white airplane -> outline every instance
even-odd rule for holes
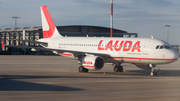
[[[34,43],[40,44],[43,47],[35,47],[13,46],[7,45],[11,47],[28,48],[32,48],[32,50],[40,50],[38,49],[46,50],[50,50],[57,54],[71,58],[73,58],[79,60],[80,65],[79,70],[79,72],[87,72],[90,70],[98,70],[102,69],[105,63],[114,65],[114,71],[117,72],[123,72],[123,67],[120,65],[123,63],[131,63],[142,69],[151,69],[150,76],[153,76],[157,74],[154,71],[156,65],[163,64],[171,63],[177,61],[179,57],[178,53],[166,42],[161,40],[146,38],[125,38],[117,37],[115,38],[109,37],[63,37],[58,31],[52,19],[46,6],[41,6],[41,14],[43,33],[43,38]],[[20,40],[23,41],[27,41],[25,40]]]

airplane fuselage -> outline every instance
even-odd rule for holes
[[[38,41],[48,42],[48,47],[46,48],[51,48],[59,50],[69,50],[95,54],[106,54],[107,56],[108,57],[104,58],[105,63],[132,63],[151,64],[161,64],[170,63],[175,61],[179,58],[177,53],[167,42],[155,39],[143,38],[115,38],[95,37],[62,37],[60,38],[45,38],[41,40],[41,39]],[[60,53],[61,55],[69,57],[72,57],[77,58],[71,53],[66,53]],[[159,46],[159,48],[156,47]]]

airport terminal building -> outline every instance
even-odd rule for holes
[[[42,27],[25,27],[21,28],[10,28],[0,29],[0,41],[4,43],[4,44],[11,45],[23,45],[23,42],[19,40],[26,40],[35,41],[41,38],[43,38],[42,29]],[[93,26],[77,25],[74,25],[70,26],[57,26],[58,31],[64,36],[70,36],[91,37],[109,37],[110,35],[110,28],[97,26]],[[20,49],[11,48],[7,47],[2,47],[4,48],[0,49],[0,54],[35,54],[33,51],[32,53],[30,49],[24,49],[26,50]],[[113,29],[113,37],[138,37],[138,34],[136,33],[129,33],[126,31],[121,30],[117,29]],[[24,44],[27,46],[37,46],[36,44],[27,42]],[[17,40],[13,40],[15,39],[19,39]]]

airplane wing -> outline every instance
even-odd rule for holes
[[[83,55],[81,54],[85,55],[88,54],[104,57],[104,58],[107,57],[111,57],[109,55],[100,53],[95,53],[89,52],[79,51],[69,50],[57,49],[53,49],[49,48],[39,47],[25,46],[10,45],[4,45],[7,47],[11,47],[25,49],[31,49],[33,51],[45,50],[48,51],[56,51],[58,53],[62,53],[67,52],[71,53],[75,55]],[[44,46],[48,46],[48,43],[46,42],[34,41],[26,40],[16,39],[12,39],[16,41],[28,42],[38,44],[40,44]]]
[[[62,53],[66,52],[74,54],[74,56],[83,55],[88,55],[86,54],[92,55],[101,56],[99,57],[108,58],[111,56],[107,54],[97,53],[87,52],[81,51],[67,50],[59,49],[55,49],[49,48],[39,47],[25,46],[10,45],[4,45],[7,47],[11,47],[25,49],[31,49],[33,51],[37,51],[41,50],[52,51],[58,53]],[[41,44],[40,43],[46,44],[48,43],[40,42],[34,42],[35,43],[39,44],[37,43]],[[33,41],[30,41],[28,42],[32,42]],[[27,42],[29,41],[25,41]]]

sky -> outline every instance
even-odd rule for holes
[[[35,27],[42,26],[41,23],[40,6],[47,6],[50,13],[54,21],[57,26],[72,25],[90,25],[97,26],[110,27],[110,0],[0,0],[0,29],[9,28],[14,28],[15,24],[15,20],[11,17],[16,16],[20,17],[20,19],[17,19],[17,27]],[[124,30],[130,33],[137,33],[138,37],[145,38],[151,38],[151,34],[155,38],[167,41],[167,27],[164,26],[167,25],[172,26],[168,28],[169,36],[169,43],[173,45],[180,45],[180,0],[113,0],[114,6],[113,27],[117,29]]]

